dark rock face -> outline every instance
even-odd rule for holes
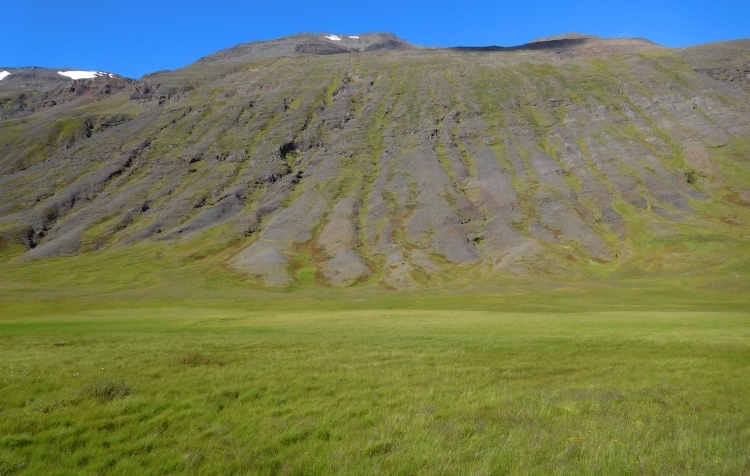
[[[576,34],[547,38],[514,48],[429,49],[416,47],[389,34],[301,34],[267,42],[249,43],[218,52],[180,70],[152,73],[138,81],[107,77],[50,84],[34,91],[5,87],[0,94],[0,240],[29,247],[25,259],[83,253],[140,242],[190,240],[212,229],[243,245],[225,263],[269,285],[288,285],[296,280],[295,267],[314,268],[318,284],[348,285],[364,279],[395,289],[452,279],[453,271],[472,272],[482,279],[497,273],[531,276],[578,276],[591,266],[620,260],[641,267],[641,245],[672,230],[698,234],[711,230],[728,242],[735,239],[721,231],[750,212],[750,99],[745,85],[750,44],[745,40],[672,51],[643,40],[604,39]]]

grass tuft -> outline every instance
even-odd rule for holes
[[[393,448],[393,444],[390,442],[379,442],[367,447],[366,454],[371,457],[382,455],[391,452]]]
[[[225,362],[213,357],[207,356],[197,352],[191,352],[184,355],[178,357],[176,360],[178,363],[190,366],[213,365],[225,365]]]
[[[132,392],[132,388],[121,380],[100,380],[86,384],[85,384],[81,390],[81,395],[108,400],[115,400],[123,398],[131,394]]]

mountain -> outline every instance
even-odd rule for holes
[[[424,48],[387,34],[319,34],[295,35],[265,42],[247,43],[215,53],[181,69],[154,73],[137,80],[106,74],[79,80],[58,79],[56,70],[28,70],[37,75],[24,80],[19,69],[0,81],[0,246],[2,259],[38,259],[161,243],[194,247],[196,259],[222,252],[221,267],[267,286],[376,284],[389,288],[495,280],[507,276],[561,279],[689,273],[740,266],[750,244],[750,45],[749,39],[673,50],[642,39],[610,39],[578,34],[542,38],[518,47]]]
[[[80,79],[91,79],[101,77],[113,78],[119,76],[112,73],[93,71],[86,71],[76,70],[69,68],[56,68],[28,67],[20,68],[0,67],[0,92],[6,91],[13,92],[22,92],[26,91],[40,93],[45,93],[49,91],[65,85],[69,85],[72,81]]]
[[[303,33],[266,41],[245,43],[218,52],[198,60],[198,62],[209,63],[225,61],[247,62],[263,58],[298,56],[314,56],[361,52],[410,50],[423,48],[407,42],[389,33],[367,33],[354,35],[336,34],[320,34]]]
[[[75,70],[68,68],[57,69],[36,67],[12,68],[0,67],[0,120],[17,118],[31,115],[45,109],[78,99],[74,104],[68,106],[79,107],[86,98],[102,97],[121,90],[129,80],[116,74],[104,72]]]

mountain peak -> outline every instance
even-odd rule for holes
[[[369,33],[349,34],[323,32],[321,33],[302,33],[278,38],[270,40],[244,43],[201,58],[197,62],[238,61],[245,61],[273,57],[327,55],[358,52],[416,49],[421,47],[412,44],[391,33]]]
[[[594,35],[583,34],[575,32],[569,32],[562,34],[549,36],[545,37],[537,38],[531,41],[531,43],[536,43],[549,41],[566,40],[596,39],[601,38]]]

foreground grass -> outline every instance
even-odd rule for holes
[[[232,309],[185,307],[130,309],[120,308],[26,315],[21,312],[6,313],[0,322],[0,474],[101,473],[288,474],[737,474],[750,473],[750,391],[746,382],[750,369],[750,312],[686,312],[512,313],[485,311],[395,310],[321,310],[305,312],[258,310],[249,305]]]

